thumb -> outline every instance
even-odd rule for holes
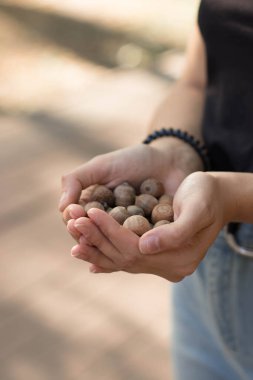
[[[59,211],[63,211],[69,204],[74,203],[78,203],[82,190],[89,186],[100,182],[104,175],[101,170],[106,166],[102,166],[97,156],[88,162],[78,167],[71,172],[67,174],[62,176],[62,194],[59,203]]]
[[[142,235],[139,241],[139,249],[141,253],[146,254],[150,254],[172,250],[178,249],[186,244],[198,231],[204,227],[198,212],[193,212],[189,206],[183,210],[175,221],[169,224],[163,225],[152,230]]]
[[[80,197],[82,190],[82,185],[78,178],[73,174],[69,174],[62,177],[62,193],[60,198],[59,205],[58,204],[59,211],[63,212],[66,207],[70,204],[73,203],[77,203]]]

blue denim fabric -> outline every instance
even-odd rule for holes
[[[173,285],[172,297],[173,303],[173,324],[171,356],[174,373],[174,380],[253,380],[253,259],[243,257],[237,254],[229,248],[225,240],[223,232],[221,232],[214,245],[208,252],[205,258],[194,274],[186,278],[182,282]],[[237,241],[246,248],[253,249],[253,225],[242,224],[236,235]]]

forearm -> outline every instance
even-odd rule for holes
[[[166,98],[157,110],[149,126],[148,133],[163,128],[171,128],[180,129],[187,132],[203,143],[201,126],[202,122],[205,93],[205,87],[197,85],[183,79],[176,83],[171,90]],[[172,164],[172,165],[181,169],[186,175],[198,170],[203,170],[203,163],[200,157],[192,147],[187,143],[175,137],[164,137],[152,141],[152,146],[156,149],[160,150],[164,156],[168,166]],[[173,164],[171,160],[173,157]],[[168,157],[170,161],[167,160]]]
[[[194,136],[202,142],[202,133],[201,128],[203,113],[205,93],[205,88],[203,87],[192,84],[182,80],[179,81],[173,86],[168,95],[157,110],[149,126],[149,132],[163,128],[178,128]]]
[[[202,133],[202,122],[205,99],[205,94],[207,82],[206,69],[206,56],[204,43],[200,32],[198,26],[196,26],[189,41],[186,57],[185,66],[180,79],[171,88],[167,96],[155,113],[148,128],[148,133],[163,128],[169,128],[180,129],[195,137],[199,141],[203,142]],[[187,143],[176,137],[164,137],[152,141],[152,146],[161,152],[168,167],[178,168],[183,176],[198,170],[203,170],[203,163],[201,158],[197,152]]]
[[[219,190],[222,194],[224,201],[224,219],[225,223],[234,222],[253,223],[253,173],[245,173],[223,172],[211,172],[209,173],[217,179],[217,181]]]

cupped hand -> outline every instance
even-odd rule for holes
[[[146,255],[142,254],[139,248],[139,238],[136,234],[117,223],[112,217],[105,212],[98,209],[92,209],[87,212],[89,217],[80,218],[75,221],[75,227],[81,235],[79,243],[72,248],[71,254],[75,257],[93,264],[90,268],[91,272],[98,273],[111,273],[117,271],[124,271],[130,273],[145,273],[159,276],[171,281],[176,282],[180,281],[183,277],[188,264],[184,262],[175,263],[175,252],[161,252],[155,255]],[[170,270],[173,266],[174,270]]]
[[[59,209],[62,213],[63,220],[67,225],[67,229],[74,239],[78,241],[80,237],[80,233],[76,229],[74,225],[74,220],[85,215],[83,208],[78,204],[82,191],[87,189],[96,184],[103,184],[113,188],[121,182],[127,181],[137,188],[143,180],[149,177],[154,177],[162,182],[164,185],[166,193],[174,194],[179,185],[186,176],[193,171],[198,169],[201,165],[199,158],[191,147],[178,139],[172,138],[156,141],[151,145],[138,144],[132,147],[117,150],[113,152],[97,156],[69,173],[62,177],[62,195],[59,204]]]
[[[129,181],[134,186],[138,187],[143,180],[149,177],[154,177],[159,180],[164,184],[167,193],[174,194],[180,183],[187,175],[196,170],[200,170],[201,164],[198,157],[192,148],[178,139],[170,138],[169,140],[156,142],[152,145],[137,144],[131,147],[120,149],[110,153],[99,155],[62,177],[62,193],[59,205],[59,209],[62,213],[70,204],[77,204],[79,200],[82,190],[87,188],[92,185],[97,184],[105,185],[112,188],[125,181]]]
[[[225,195],[214,176],[207,173],[197,172],[188,176],[181,184],[175,195],[173,204],[175,216],[175,221],[170,224],[161,226],[146,233],[141,238],[121,226],[103,211],[94,209],[89,211],[89,218],[79,218],[74,223],[75,228],[80,234],[79,244],[73,248],[72,255],[92,263],[91,271],[104,273],[122,270],[132,273],[150,273],[163,277],[170,281],[176,282],[193,273],[196,269],[219,232],[226,222],[225,207]]]

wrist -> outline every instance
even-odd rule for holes
[[[147,136],[143,142],[145,144],[149,144],[154,141],[161,138],[174,137],[180,140],[185,143],[195,151],[201,160],[202,162],[203,170],[205,171],[210,170],[210,163],[208,155],[207,150],[204,144],[200,143],[200,141],[186,131],[180,130],[182,129],[166,128],[161,128],[161,129],[153,131],[152,133]]]
[[[217,184],[217,188],[219,193],[219,197],[221,201],[221,205],[223,212],[223,225],[233,222],[239,221],[240,217],[240,205],[238,189],[238,181],[236,181],[236,173],[224,172],[209,172],[210,175],[215,178]]]
[[[203,171],[204,169],[203,163],[201,158],[198,153],[194,150],[192,146],[183,140],[173,136],[167,136],[153,140],[150,144],[151,147],[159,152],[164,156],[168,166],[175,169],[179,169],[185,173],[186,176],[196,171]]]

